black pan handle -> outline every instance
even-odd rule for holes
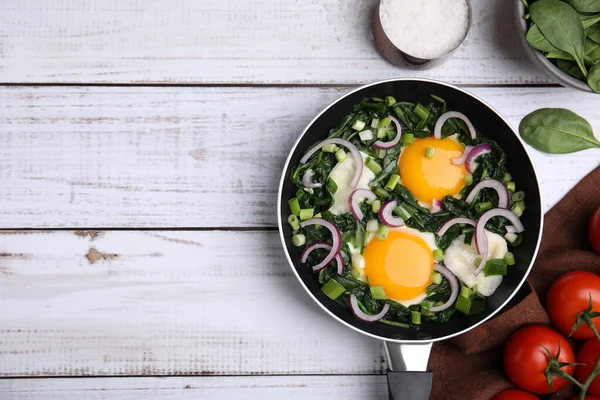
[[[432,345],[432,343],[428,342],[413,344],[409,344],[389,342],[385,342],[385,346],[388,359],[388,364],[390,368],[387,372],[388,387],[390,400],[429,400],[432,386],[432,373],[426,370]]]

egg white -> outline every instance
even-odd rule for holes
[[[473,272],[479,267],[475,264],[475,260],[478,256],[474,241],[470,244],[464,244],[465,235],[459,235],[450,245],[446,250],[444,256],[444,265],[457,276],[457,278],[470,288],[477,285],[477,291],[485,296],[491,296],[502,282],[502,276],[490,276],[486,277],[483,272],[476,277]],[[486,230],[485,232],[488,240],[489,249],[487,259],[496,258],[503,258],[508,251],[507,243],[501,236]]]
[[[353,189],[351,185],[356,169],[354,157],[349,153],[343,162],[339,162],[332,170],[329,176],[337,185],[337,190],[334,196],[334,205],[328,210],[334,214],[341,214],[350,212],[349,205],[349,198],[354,189]],[[357,188],[363,189],[370,189],[369,184],[375,177],[375,173],[366,167],[363,167],[362,173]],[[364,153],[360,152],[362,158],[363,166],[368,155]]]

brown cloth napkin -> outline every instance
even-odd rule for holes
[[[509,336],[520,327],[531,324],[550,324],[549,318],[544,309],[546,291],[555,279],[569,271],[582,270],[600,273],[600,256],[594,253],[588,240],[588,221],[593,211],[600,203],[600,166],[587,176],[545,215],[542,241],[539,254],[526,284],[517,297],[522,298],[498,316],[475,329],[448,341],[434,344],[429,366],[433,374],[432,400],[487,400],[504,389],[513,387],[503,372],[502,363],[502,348]],[[568,399],[573,389],[567,386],[560,393],[552,395],[551,399]]]

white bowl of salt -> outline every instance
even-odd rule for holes
[[[379,52],[394,65],[403,66],[410,66],[414,68],[428,68],[439,64],[444,61],[462,44],[468,33],[472,18],[470,0],[381,0],[373,18],[372,27],[375,45]]]

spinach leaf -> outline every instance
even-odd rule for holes
[[[585,47],[585,54],[584,58],[585,64],[591,67],[600,61],[600,44],[595,42],[591,40],[587,40]]]
[[[587,75],[587,71],[583,62],[585,41],[586,37],[583,25],[576,11],[566,3],[559,0],[539,0],[530,6],[530,12],[532,19],[542,33],[553,46],[572,55],[584,74]]]
[[[576,63],[573,61],[569,61],[558,59],[557,61],[557,65],[559,69],[560,69],[564,72],[572,76],[581,80],[585,80],[585,78],[583,74]]]
[[[597,93],[600,93],[600,62],[594,65],[590,70],[587,81],[589,86]]]
[[[586,34],[588,38],[597,43],[600,43],[600,24],[595,24],[586,29]],[[599,21],[600,19],[600,14],[598,17]]]
[[[526,35],[526,39],[531,46],[539,50],[544,52],[548,52],[559,51],[559,49],[552,45],[541,32],[536,24],[532,24],[529,29]]]
[[[575,61],[572,55],[566,52],[559,50],[555,50],[557,51],[553,51],[546,53],[546,58],[551,59],[557,59],[569,61]]]
[[[600,11],[600,0],[566,0],[573,8],[579,12],[586,13],[594,13]]]
[[[584,29],[587,29],[593,25],[599,22],[600,22],[600,14],[592,15],[583,15],[579,14],[579,17],[582,22]]]
[[[564,109],[542,108],[527,115],[521,122],[519,126],[519,132],[524,141],[533,147],[540,151],[553,154],[561,154],[570,153],[590,148],[600,148],[600,142],[594,136],[592,128],[588,121],[569,110]],[[593,67],[596,69],[593,76],[598,76],[597,67]]]

